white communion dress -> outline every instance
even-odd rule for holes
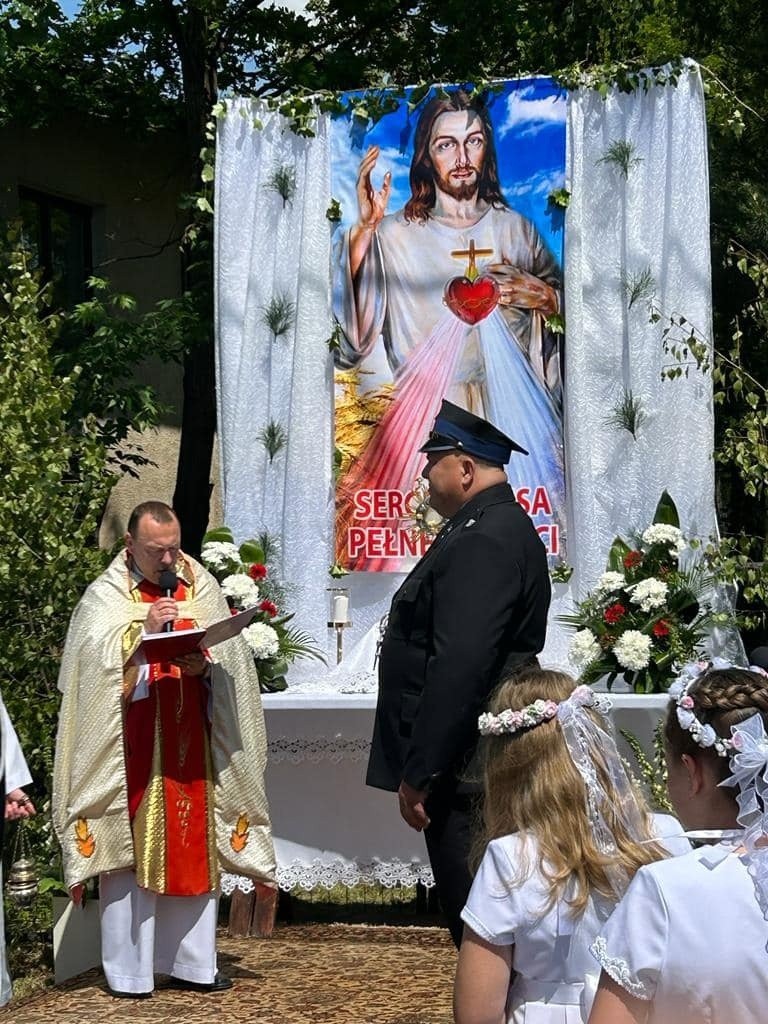
[[[762,915],[747,868],[733,846],[723,843],[694,850],[686,856],[642,868],[591,948],[603,969],[614,981],[635,997],[651,1002],[647,1024],[761,1024],[768,1019],[768,925]]]
[[[486,850],[462,915],[464,922],[483,939],[495,945],[506,946],[514,945],[513,978],[507,1001],[507,1024],[582,1024],[587,1018],[599,976],[599,968],[590,952],[590,948],[613,910],[616,902],[598,894],[591,894],[583,914],[575,918],[566,903],[572,891],[567,886],[562,898],[547,910],[549,886],[538,865],[538,846],[533,836],[517,833],[491,841]],[[662,843],[671,855],[689,852],[690,847],[677,820],[667,815],[654,815],[654,828]]]

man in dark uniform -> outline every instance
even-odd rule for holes
[[[428,456],[423,475],[429,483],[430,505],[449,520],[393,598],[379,659],[379,693],[367,784],[398,793],[402,817],[413,829],[424,830],[430,861],[454,942],[460,944],[462,929],[460,915],[472,883],[468,863],[472,809],[480,790],[476,769],[469,769],[477,743],[477,719],[496,684],[521,667],[534,663],[544,644],[550,589],[546,552],[529,517],[517,503],[503,468],[514,452],[528,453],[490,423],[444,400],[427,443],[420,449]]]

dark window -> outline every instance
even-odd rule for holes
[[[68,309],[89,297],[86,282],[92,273],[92,252],[91,209],[87,206],[21,187],[20,192],[20,210],[24,241],[31,255],[33,266],[43,268],[44,279],[53,284],[52,308]]]

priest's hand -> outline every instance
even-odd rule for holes
[[[147,615],[144,628],[146,633],[151,634],[163,632],[163,626],[168,622],[174,622],[178,617],[178,606],[176,600],[170,597],[165,596],[156,600],[151,606]]]
[[[36,810],[30,797],[21,789],[15,789],[6,795],[4,816],[6,820],[14,820],[30,817],[36,815]]]
[[[85,883],[78,883],[70,888],[70,896],[74,905],[78,907],[83,907],[85,902]]]
[[[418,831],[422,831],[429,826],[430,820],[425,811],[424,805],[428,792],[427,790],[418,790],[412,787],[407,782],[402,781],[398,790],[399,805],[401,815],[408,825]]]
[[[204,676],[209,672],[210,666],[210,662],[202,652],[194,652],[175,659],[173,663],[181,669],[184,674],[195,676]]]

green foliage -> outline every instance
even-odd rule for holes
[[[569,190],[563,187],[551,191],[548,196],[548,201],[551,205],[561,209],[566,209],[570,202],[571,194]]]
[[[278,422],[271,419],[257,435],[257,439],[261,442],[268,454],[271,465],[276,455],[285,448],[288,439],[286,429]]]
[[[288,332],[294,324],[296,310],[295,305],[287,296],[280,294],[273,297],[266,306],[262,308],[262,321],[272,334],[274,340]]]
[[[342,217],[342,209],[340,201],[332,197],[326,212],[326,218],[332,223],[337,223],[341,221]]]
[[[622,289],[627,300],[628,310],[637,302],[652,298],[655,291],[655,281],[650,267],[646,266],[640,270],[623,272],[621,276]]]
[[[605,420],[606,424],[620,430],[626,430],[636,438],[638,430],[645,418],[645,414],[641,399],[633,394],[632,389],[622,389],[621,395],[611,409]]]
[[[624,179],[628,179],[630,170],[642,162],[642,158],[636,154],[636,148],[632,142],[627,140],[614,140],[607,148],[603,156],[596,163],[606,163],[616,167]]]
[[[335,562],[329,567],[328,572],[332,579],[340,579],[349,574],[349,571],[344,566],[337,562]]]
[[[59,702],[56,684],[59,660],[70,615],[83,590],[102,569],[107,556],[96,547],[97,530],[114,477],[107,470],[107,454],[99,426],[92,416],[73,417],[79,367],[63,378],[55,372],[53,352],[62,318],[47,311],[46,294],[27,267],[26,256],[12,238],[0,256],[0,472],[4,482],[0,506],[0,633],[3,655],[0,665],[0,689],[17,730],[38,791],[38,809],[45,809],[49,798],[53,748]],[[32,844],[43,863],[51,863],[53,847],[48,820],[42,814],[29,825]]]
[[[550,332],[556,335],[564,335],[565,331],[565,319],[563,315],[559,313],[555,313],[548,316],[545,320],[545,325]]]
[[[623,729],[619,732],[630,748],[635,759],[643,788],[647,794],[652,809],[659,812],[674,813],[667,791],[667,774],[663,742],[663,725],[660,721],[654,729],[652,758],[648,757],[637,737],[629,731]]]
[[[279,194],[283,201],[283,207],[294,198],[296,187],[296,175],[295,168],[289,165],[282,165],[276,169],[268,179],[264,187]]]

